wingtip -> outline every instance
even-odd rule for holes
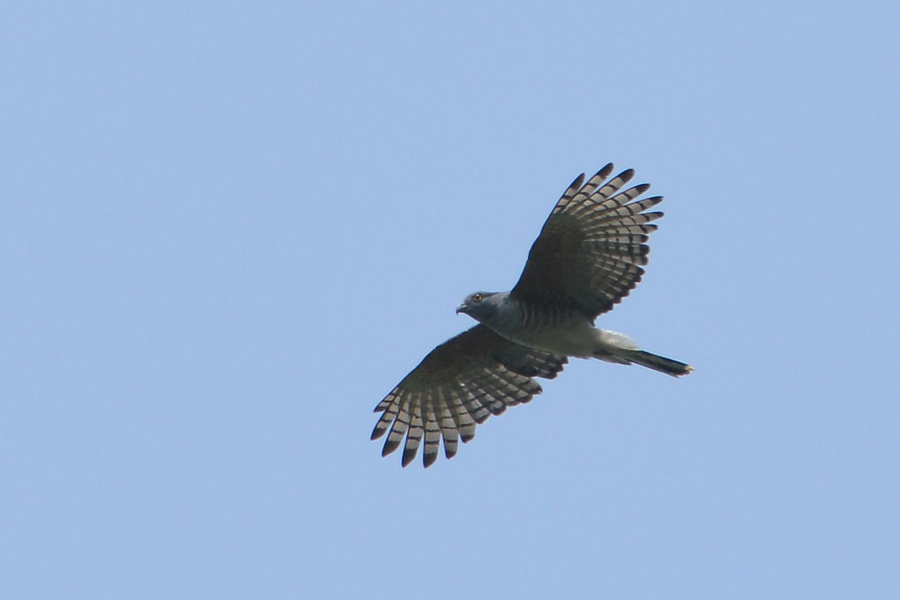
[[[584,182],[586,177],[585,173],[581,173],[575,178],[568,188],[568,190],[577,190],[581,188]]]
[[[402,467],[407,467],[415,458],[418,449],[411,450],[407,447],[404,451],[401,461]]]
[[[394,452],[400,445],[400,441],[393,441],[388,439],[383,446],[381,456],[385,457]]]
[[[633,188],[636,192],[636,196],[640,196],[650,189],[651,184],[647,183],[643,183],[634,186]]]
[[[617,177],[622,180],[623,184],[629,181],[635,176],[635,171],[632,167],[621,172]]]

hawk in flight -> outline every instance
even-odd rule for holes
[[[447,459],[456,455],[459,441],[468,442],[474,438],[476,425],[514,405],[527,402],[543,390],[534,378],[555,378],[567,362],[567,357],[594,358],[621,364],[637,364],[678,378],[693,371],[692,366],[641,350],[634,341],[622,334],[593,327],[596,318],[622,300],[641,281],[650,249],[646,244],[663,212],[644,212],[662,202],[661,195],[639,199],[650,187],[648,183],[622,189],[635,175],[630,168],[606,182],[615,167],[610,163],[586,181],[583,173],[570,185],[552,211],[532,247],[520,278],[510,292],[477,292],[467,296],[457,309],[480,323],[435,348],[374,409],[382,413],[370,437],[374,440],[388,433],[381,456],[391,454],[403,443],[402,466],[406,466],[414,459],[424,438],[423,462],[426,468],[436,462],[441,438]]]

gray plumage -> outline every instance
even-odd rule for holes
[[[622,300],[641,280],[650,250],[646,244],[663,212],[644,212],[662,202],[661,196],[638,199],[650,186],[646,183],[620,191],[635,173],[629,169],[603,184],[615,168],[610,163],[586,182],[583,173],[571,184],[556,205],[532,247],[518,283],[508,292],[477,292],[466,297],[456,310],[479,321],[478,325],[438,346],[377,405],[374,411],[382,413],[370,437],[374,440],[389,432],[381,455],[386,456],[403,444],[402,466],[410,464],[424,440],[423,462],[426,468],[436,461],[441,439],[447,459],[456,455],[459,440],[467,442],[474,438],[475,426],[517,404],[528,402],[543,390],[534,378],[555,378],[570,357],[595,358],[621,364],[638,364],[678,378],[694,370],[687,364],[643,351],[628,336],[594,327],[595,318]]]

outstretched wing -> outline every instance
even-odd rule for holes
[[[566,357],[528,348],[507,340],[483,325],[476,326],[438,346],[376,406],[375,412],[383,412],[370,437],[375,440],[390,430],[381,455],[386,456],[398,448],[405,437],[402,465],[407,466],[415,457],[423,437],[425,441],[423,461],[426,468],[436,461],[440,439],[443,438],[445,456],[449,459],[457,453],[459,439],[466,443],[474,438],[476,425],[482,423],[492,415],[500,415],[510,406],[527,402],[543,390],[533,377],[553,378],[562,370],[567,361]]]
[[[664,215],[660,212],[643,212],[663,201],[661,195],[637,200],[650,186],[643,184],[620,191],[635,173],[629,168],[602,186],[614,167],[611,162],[586,182],[583,173],[572,183],[556,205],[531,249],[523,273],[510,294],[517,299],[535,303],[576,309],[592,319],[609,310],[630,292],[642,279],[650,248],[645,244],[657,226],[650,223]]]

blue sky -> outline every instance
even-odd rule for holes
[[[900,372],[898,368],[900,99],[899,8],[889,2],[365,3],[30,3],[8,5],[0,22],[0,200],[0,360],[0,595],[6,598],[884,598],[900,596]],[[650,350],[692,363],[697,372],[679,381],[639,368],[576,360],[532,402],[488,421],[452,461],[403,469],[369,440],[375,404],[434,346],[471,324],[453,308],[470,291],[511,287],[547,214],[573,177],[609,162],[632,168],[666,198],[645,281],[599,325],[628,333]]]

